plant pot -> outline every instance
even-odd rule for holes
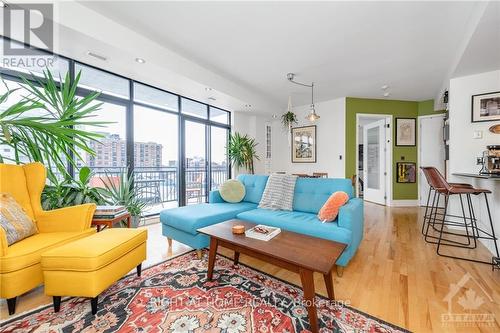
[[[131,228],[137,228],[140,224],[141,221],[141,217],[139,216],[132,216],[131,219]]]

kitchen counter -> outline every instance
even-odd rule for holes
[[[466,177],[483,179],[500,180],[500,174],[488,174],[470,173],[452,173],[453,176]]]

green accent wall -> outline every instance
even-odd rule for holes
[[[419,108],[420,102],[389,100],[356,98],[346,97],[346,119],[345,176],[350,178],[357,173],[356,166],[357,151],[356,142],[356,114],[360,113],[369,114],[387,114],[393,116],[392,126],[393,158],[393,166],[392,170],[393,184],[393,200],[414,200],[418,199],[418,179],[416,183],[396,183],[396,163],[402,160],[403,156],[405,162],[413,162],[417,163],[418,153],[417,146],[413,147],[395,147],[395,118],[399,117],[416,118],[419,116],[419,111],[428,112],[430,101],[425,101]]]

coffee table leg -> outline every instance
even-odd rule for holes
[[[211,237],[210,242],[209,257],[207,277],[208,280],[212,280],[213,275],[213,271],[215,262],[218,244],[217,238]]]
[[[319,330],[318,325],[317,310],[314,302],[315,300],[315,294],[313,274],[311,270],[304,269],[300,269],[300,274],[303,291],[304,295],[304,299],[305,305],[307,309],[312,333],[317,333]]]
[[[335,298],[334,293],[334,289],[332,275],[331,270],[328,274],[324,274],[324,278],[327,291],[329,299],[334,300]]]
[[[239,259],[240,253],[235,251],[234,256],[234,265],[238,265],[239,261]]]

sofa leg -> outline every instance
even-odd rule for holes
[[[53,302],[54,312],[59,312],[60,310],[61,300],[61,296],[53,296]]]
[[[140,263],[136,268],[138,278],[139,277],[141,277],[142,267],[142,263]]]
[[[196,251],[197,257],[200,261],[202,258],[202,251],[203,250],[199,249],[197,250]]]
[[[339,265],[336,265],[336,269],[337,275],[338,277],[342,277],[343,275],[343,273],[344,267]]]
[[[17,297],[15,297],[7,299],[8,311],[9,315],[13,315],[15,313],[16,303]]]
[[[171,248],[172,246],[172,238],[167,238],[168,243],[168,247]]]
[[[95,315],[97,313],[98,297],[97,295],[96,297],[95,297],[91,299],[91,303],[92,315]]]

